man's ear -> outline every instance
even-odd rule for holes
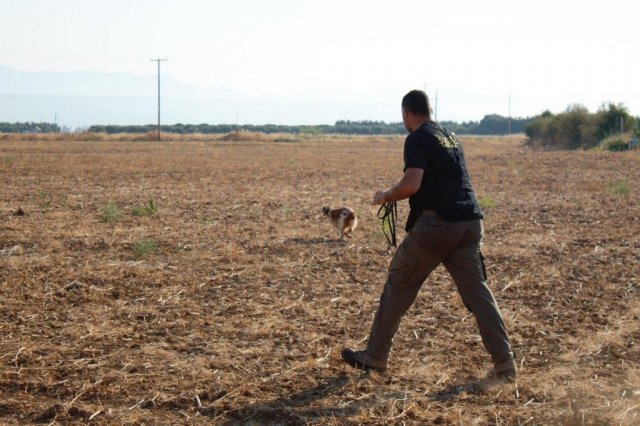
[[[402,116],[404,121],[406,122],[409,118],[409,114],[406,108],[402,107]]]

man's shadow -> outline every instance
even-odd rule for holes
[[[487,378],[480,378],[478,379],[474,379],[461,384],[452,384],[441,390],[428,393],[424,395],[432,401],[448,401],[456,398],[463,394],[479,394],[499,388],[505,384],[495,379]]]
[[[313,403],[326,397],[345,387],[349,380],[349,376],[344,374],[327,378],[317,385],[311,388],[304,389],[296,393],[278,398],[265,402],[238,408],[227,414],[225,425],[243,424],[252,421],[258,421],[268,424],[298,424],[315,421],[325,418],[339,417],[355,415],[360,408],[360,404],[344,404],[340,406],[329,406],[315,407]]]
[[[316,385],[293,394],[281,397],[265,402],[225,410],[223,425],[232,425],[249,423],[257,421],[261,424],[296,425],[331,418],[342,418],[354,416],[366,405],[372,402],[366,399],[351,401],[343,404],[318,406],[314,402],[318,401],[335,393],[339,393],[348,383],[350,379],[346,373],[326,378]],[[469,394],[481,393],[491,388],[481,378],[460,384],[452,384],[441,390],[427,393],[423,396],[433,401],[449,401],[457,398],[464,393]],[[215,417],[223,413],[216,410],[204,411],[203,414]]]

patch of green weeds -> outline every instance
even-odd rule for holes
[[[111,203],[102,207],[101,211],[99,216],[101,221],[105,223],[110,223],[118,221],[122,215],[116,204]]]
[[[150,254],[156,253],[158,251],[158,247],[157,243],[153,240],[149,239],[142,239],[137,241],[132,244],[131,249],[135,255],[135,256],[139,258],[144,256]]]
[[[616,195],[628,195],[631,191],[631,189],[628,183],[624,181],[620,181],[615,183],[611,190],[611,192],[615,194]]]
[[[482,210],[491,209],[496,207],[496,205],[495,201],[491,198],[487,196],[483,196],[478,199],[479,205]]]
[[[132,215],[137,216],[155,216],[158,212],[157,206],[154,201],[155,200],[150,200],[146,206],[142,207],[137,207],[132,210]]]

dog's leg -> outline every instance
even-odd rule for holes
[[[344,234],[350,238],[354,236],[353,233],[357,225],[357,218],[353,215],[345,219],[346,225],[344,228]]]
[[[339,217],[338,221],[337,226],[338,231],[339,239],[343,241],[345,240],[344,235],[344,219],[343,217]]]

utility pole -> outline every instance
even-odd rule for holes
[[[150,59],[150,61],[154,61],[157,62],[157,67],[158,89],[158,115],[157,136],[157,140],[160,141],[160,62],[165,61],[167,61],[167,58],[157,58],[155,59]]]
[[[511,92],[509,92],[508,101],[508,134],[511,135]]]

